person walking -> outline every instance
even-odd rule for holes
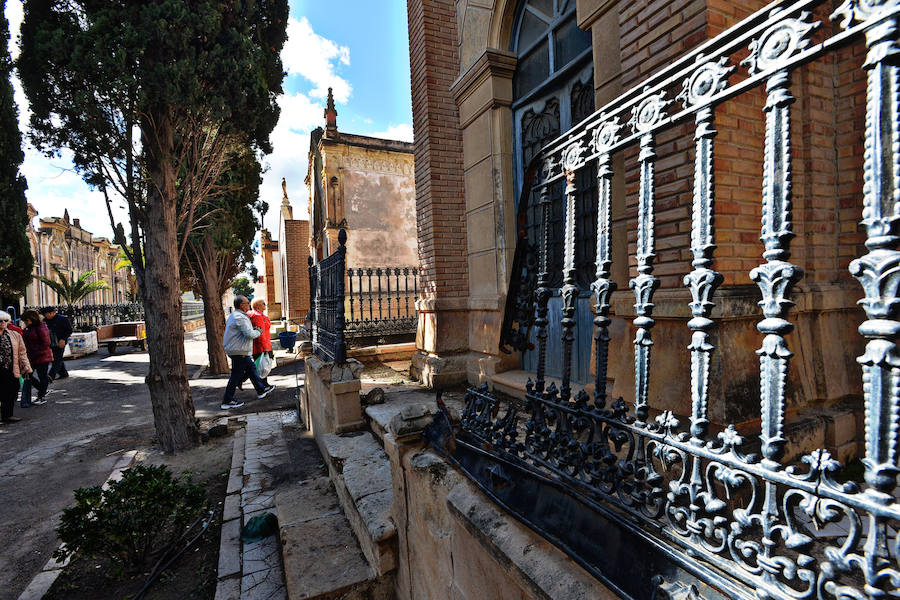
[[[263,353],[268,353],[269,357],[274,360],[274,355],[271,344],[271,321],[265,313],[266,309],[266,301],[262,299],[257,299],[252,302],[252,310],[248,313],[252,326],[260,330],[260,335],[253,340],[252,358],[255,364]],[[269,385],[266,377],[261,377],[261,381],[267,386]]]
[[[64,315],[57,313],[54,306],[45,307],[41,310],[50,334],[51,346],[53,360],[52,365],[49,370],[49,376],[50,380],[62,379],[69,376],[63,358],[64,351],[67,341],[73,330],[69,319]]]
[[[27,351],[28,358],[33,370],[32,374],[24,379],[20,404],[23,409],[32,405],[31,398],[31,391],[33,387],[38,391],[38,396],[34,403],[36,405],[44,404],[49,393],[49,369],[53,361],[49,330],[36,310],[26,310],[22,316],[22,322],[26,327],[22,335]]]
[[[232,368],[220,409],[227,410],[244,406],[244,402],[236,401],[234,397],[236,387],[248,376],[258,395],[258,399],[264,398],[274,390],[276,386],[264,384],[259,378],[251,357],[253,346],[253,341],[261,335],[260,329],[254,328],[247,313],[251,307],[249,301],[246,297],[238,295],[234,300],[234,310],[227,319],[223,342],[225,352],[231,358]]]
[[[22,420],[13,415],[15,402],[18,395],[20,385],[19,378],[29,376],[32,370],[27,355],[27,351],[21,335],[7,327],[11,321],[11,315],[4,311],[0,311],[0,422],[9,424]]]

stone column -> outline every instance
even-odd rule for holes
[[[468,381],[474,384],[483,382],[495,373],[517,367],[520,358],[500,353],[499,340],[511,267],[516,245],[512,118],[510,108],[513,96],[512,79],[517,60],[514,54],[487,47],[454,83],[451,91],[458,106],[464,149],[464,178],[467,243],[467,263],[469,274],[469,296],[466,307],[469,311],[468,341],[470,352],[466,367]],[[461,52],[466,50],[468,41],[463,41]]]
[[[462,146],[458,110],[449,91],[459,66],[455,6],[453,0],[408,0],[408,13],[415,156],[417,227],[420,269],[420,297],[416,305],[418,311],[417,352],[413,359],[412,371],[424,384],[432,386],[458,382],[465,380],[468,345],[467,299],[469,292],[463,176]]]

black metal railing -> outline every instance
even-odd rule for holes
[[[345,292],[345,264],[347,233],[341,228],[338,237],[339,246],[334,253],[313,265],[311,257],[309,266],[312,332],[313,352],[322,360],[342,363],[346,361],[346,346],[344,334],[345,318],[344,296]]]
[[[57,312],[68,317],[74,327],[81,329],[95,328],[105,325],[127,321],[139,321],[144,319],[144,306],[140,303],[133,302],[129,303],[78,305],[70,307],[63,305],[54,306]],[[42,307],[26,307],[26,310],[31,309],[40,310]]]
[[[425,435],[497,502],[560,547],[624,597],[858,600],[900,597],[900,348],[900,90],[900,0],[845,0],[830,17],[838,24],[829,29],[816,19],[831,3],[810,0],[773,2],[635,87],[546,146],[535,160],[539,166],[533,189],[541,198],[540,272],[527,304],[534,306],[538,366],[521,406],[483,388],[470,389],[459,428],[440,418]],[[792,392],[789,381],[792,290],[804,275],[791,261],[792,217],[792,71],[852,43],[865,43],[866,103],[861,222],[868,239],[849,269],[863,286],[862,308],[868,318],[858,330],[868,342],[861,363],[865,429],[864,481],[854,481],[835,456],[819,448],[791,464],[786,459],[785,411]],[[715,270],[714,187],[715,107],[753,89],[765,95],[761,201],[763,253],[748,275],[760,288],[762,346],[751,359],[759,364],[760,425],[756,435],[723,422],[721,430],[710,427],[711,359],[716,351],[714,299],[723,276]],[[686,122],[694,122],[693,207],[689,248],[693,261],[682,275],[690,294],[690,370],[680,375],[691,380],[689,426],[669,410],[651,411],[648,401],[652,342],[654,293],[661,283],[654,273],[656,234],[654,230],[656,141]],[[633,330],[634,399],[607,399],[612,256],[610,215],[616,152],[626,157],[640,174],[633,278],[629,282],[635,296]],[[571,379],[578,290],[575,267],[577,171],[596,166],[598,211],[594,319],[594,390],[579,389]],[[564,185],[565,236],[561,314],[562,379],[557,387],[546,376],[550,286],[551,185]],[[525,332],[509,340],[527,341]]]
[[[82,329],[93,329],[105,325],[123,322],[144,320],[144,308],[142,303],[133,302],[127,303],[88,305],[75,305],[70,308],[65,305],[53,306],[59,313],[67,316],[75,327]],[[189,321],[203,318],[203,301],[183,301],[182,306],[182,321]],[[31,309],[39,310],[43,307],[26,307],[26,310]]]
[[[418,268],[408,267],[371,267],[347,269],[347,294],[345,310],[347,315],[345,334],[348,343],[353,342],[360,344],[362,339],[381,338],[392,338],[415,335],[417,324],[417,315],[415,305],[418,292]]]

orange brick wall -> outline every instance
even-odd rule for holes
[[[792,243],[792,260],[806,270],[806,282],[825,283],[850,280],[846,265],[860,253],[864,237],[857,224],[861,215],[861,180],[865,90],[865,73],[860,69],[865,51],[861,42],[827,56],[794,72],[792,90],[798,101],[792,106],[793,189],[794,197],[793,216],[796,238]],[[763,261],[760,234],[762,177],[765,124],[765,91],[762,85],[717,107],[715,150],[715,214],[716,236],[715,268],[725,275],[725,284],[751,284],[748,273]],[[766,4],[761,0],[651,0],[645,3],[619,3],[619,23],[623,89],[628,91],[710,37],[714,37]],[[689,243],[694,161],[693,123],[663,131],[656,139],[655,196],[657,251],[654,274],[660,278],[662,287],[683,288],[682,277],[691,269]],[[628,223],[629,277],[634,276],[639,169],[636,147],[625,152],[626,210],[616,219]],[[833,26],[828,19],[832,6],[823,6],[813,17],[824,24],[814,38],[821,41]],[[733,85],[747,77],[746,67],[740,67],[730,80]],[[749,52],[743,50],[730,57],[732,64],[739,64]],[[669,98],[680,90],[672,89]]]
[[[304,318],[309,309],[309,274],[307,261],[309,254],[309,222],[301,220],[285,220],[284,225],[284,239],[279,241],[280,248],[285,257],[287,286],[283,292],[286,296],[282,307],[285,317],[291,319]]]
[[[468,288],[462,146],[457,107],[449,89],[459,70],[455,3],[449,0],[408,0],[408,14],[415,157],[415,171],[418,248],[421,273],[421,290],[425,297],[452,298],[468,296]]]

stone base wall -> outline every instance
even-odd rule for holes
[[[305,361],[305,390],[301,397],[300,413],[309,430],[317,436],[327,433],[338,433],[360,429],[365,425],[362,416],[359,392],[361,384],[359,376],[364,366],[360,362],[350,359],[342,365],[323,361],[311,354]]]
[[[390,433],[383,437],[385,450],[391,462],[394,499],[392,518],[397,527],[399,552],[396,579],[396,597],[400,600],[458,600],[559,598],[569,600],[613,600],[616,596],[554,546],[502,511],[459,472],[435,453],[416,443],[398,443]]]

